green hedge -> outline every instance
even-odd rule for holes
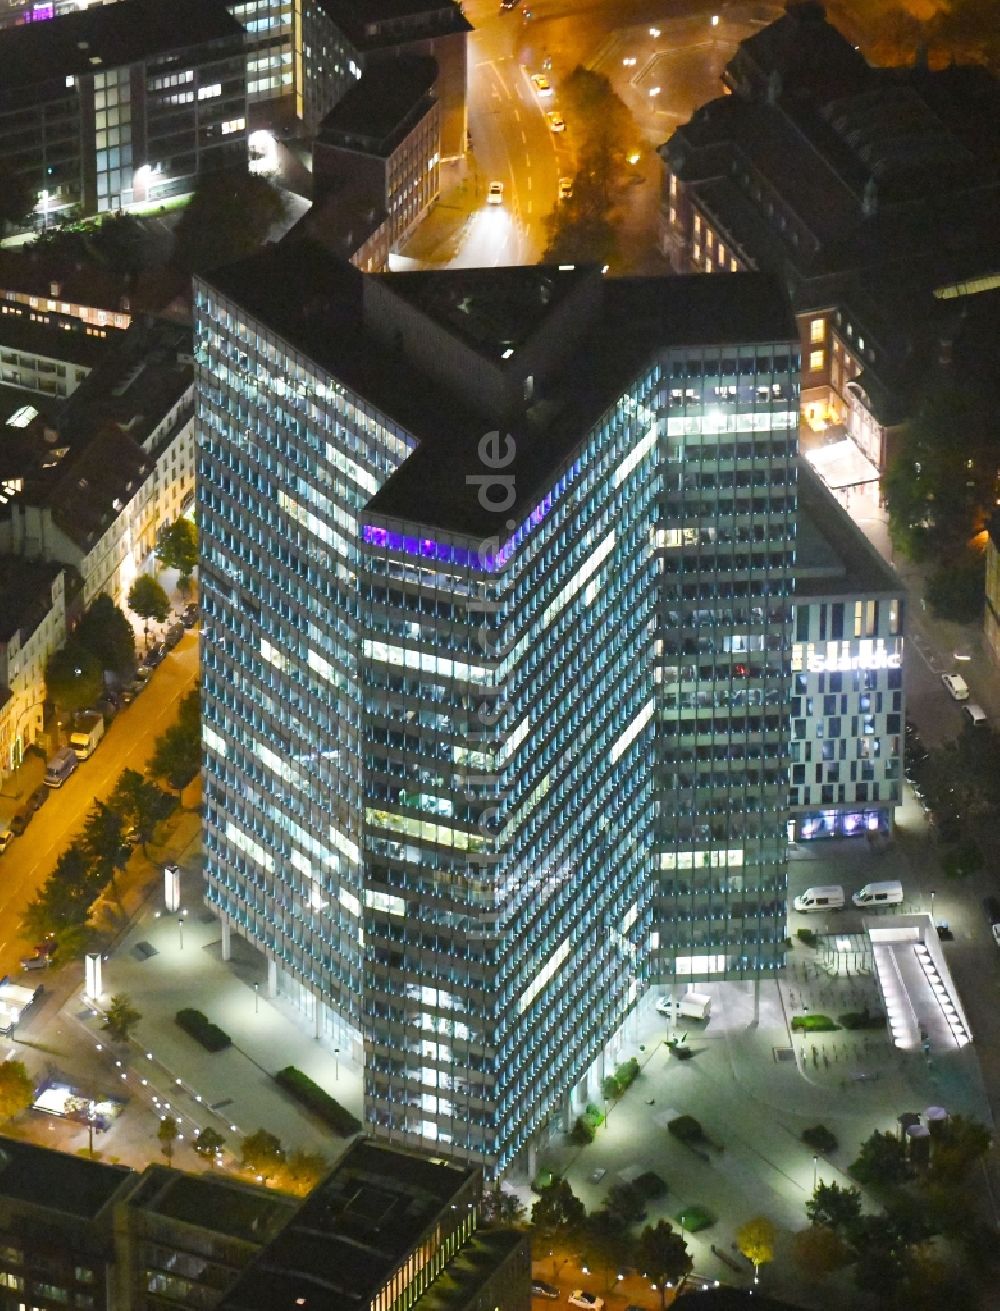
[[[632,1084],[642,1071],[637,1059],[633,1057],[621,1065],[617,1066],[613,1074],[606,1076],[603,1082],[603,1093],[608,1100],[612,1100],[622,1095]]]
[[[837,1150],[838,1144],[837,1138],[825,1125],[817,1124],[802,1131],[801,1140],[817,1152],[831,1153]]]
[[[595,1137],[595,1127],[583,1115],[577,1118],[571,1134],[571,1140],[574,1144],[582,1146],[587,1145],[593,1142]]]
[[[791,1028],[793,1032],[813,1032],[836,1031],[841,1027],[831,1017],[820,1014],[808,1014],[800,1016],[794,1016],[791,1020]]]
[[[303,1106],[317,1115],[336,1133],[342,1136],[349,1136],[358,1132],[362,1126],[360,1121],[314,1081],[294,1066],[288,1066],[276,1072],[275,1081]]]
[[[796,930],[796,937],[805,945],[811,947],[816,947],[818,939],[815,931],[805,928],[800,928]]]
[[[175,1021],[180,1028],[210,1052],[219,1052],[231,1046],[231,1038],[227,1033],[213,1023],[200,1011],[190,1008],[185,1008],[178,1011],[175,1016]]]
[[[841,1027],[848,1030],[876,1030],[885,1027],[885,1017],[879,1012],[871,1012],[867,1007],[859,1012],[848,1012],[838,1016],[838,1021]]]

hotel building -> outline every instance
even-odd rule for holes
[[[775,283],[763,276],[607,280],[589,266],[367,276],[307,240],[286,243],[195,283],[202,603],[206,898],[222,918],[224,954],[234,928],[267,954],[270,981],[365,1065],[365,1118],[379,1135],[503,1169],[597,1081],[648,984],[768,977],[783,960],[799,360],[795,324]]]

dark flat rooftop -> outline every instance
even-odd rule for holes
[[[211,283],[414,436],[420,445],[369,504],[370,512],[480,539],[494,534],[496,518],[480,505],[477,485],[467,483],[465,475],[479,472],[479,437],[498,426],[494,402],[478,391],[474,376],[460,392],[445,387],[366,331],[362,310],[363,274],[309,240],[283,244],[211,274]],[[674,346],[713,347],[771,342],[797,349],[797,330],[779,281],[761,273],[601,280],[602,309],[565,366],[545,381],[542,398],[503,420],[517,447],[511,467],[517,499],[509,512],[514,518],[534,505],[589,430],[658,351]],[[461,270],[430,273],[379,275],[388,288],[490,360],[490,368],[503,368],[501,346],[544,333],[546,319],[582,281],[600,279],[599,269],[581,266]],[[547,300],[538,294],[544,282]]]
[[[344,96],[323,119],[319,131],[319,138],[340,145],[344,137],[357,138],[377,146],[384,145],[386,154],[393,149],[409,126],[410,117],[430,93],[438,72],[437,61],[430,57],[404,56],[394,60],[373,61]]]
[[[131,1169],[97,1162],[5,1137],[0,1139],[0,1196],[47,1209],[61,1211],[87,1220],[94,1219],[107,1204],[112,1201],[127,1181],[135,1177]]]
[[[0,316],[0,348],[15,349],[28,353],[92,368],[103,358],[108,349],[108,338],[88,334],[82,320],[53,313],[49,314],[49,322],[40,322],[32,319],[31,314],[38,316],[46,311],[29,311],[28,307],[11,303]],[[109,334],[115,330],[107,329]]]
[[[807,461],[799,459],[798,502],[799,517],[796,550],[796,596],[801,598],[872,593],[894,593],[902,596],[905,590],[902,581],[850,518]]]
[[[65,565],[28,562],[18,558],[0,557],[0,642],[8,642],[17,630],[22,629],[29,635],[47,615],[51,607],[51,585]],[[4,1192],[2,1179],[0,1179],[0,1194]]]
[[[222,1311],[292,1311],[299,1305],[317,1311],[344,1311],[368,1306],[374,1293],[438,1215],[476,1172],[411,1152],[363,1139],[353,1143],[326,1181],[313,1190],[293,1219],[245,1271],[221,1304]]]
[[[113,5],[100,5],[41,22],[0,30],[0,89],[5,92],[74,75],[91,74],[105,67],[121,67],[153,55],[190,48],[204,42],[225,38],[242,38],[243,28],[228,12],[222,0],[121,0]]]
[[[413,38],[419,26],[421,34],[471,31],[472,27],[455,0],[317,0],[321,7],[338,29],[346,34],[355,46],[362,50],[401,43]]]
[[[298,1205],[293,1199],[236,1182],[186,1174],[157,1167],[157,1177],[162,1176],[162,1187],[153,1194],[140,1193],[144,1209],[197,1228],[262,1246],[272,1238],[289,1219]],[[133,1199],[133,1205],[139,1204],[140,1196],[138,1192]]]

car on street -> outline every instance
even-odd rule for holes
[[[49,798],[50,790],[42,785],[35,789],[29,796],[26,804],[29,809],[34,812],[41,808]]]
[[[518,7],[519,0],[501,0],[501,4],[500,9],[501,13],[510,11]]]
[[[172,651],[179,643],[182,639],[185,631],[183,623],[177,619],[168,629],[164,635],[163,643],[167,651]]]
[[[55,954],[58,945],[55,937],[50,935],[35,945],[34,951],[36,955],[51,957]]]
[[[32,817],[33,812],[26,809],[22,809],[13,816],[10,821],[10,832],[16,836],[23,835]]]
[[[542,74],[536,74],[531,75],[531,81],[537,93],[540,98],[547,98],[552,96],[552,89],[549,80]]]
[[[977,704],[967,701],[963,706],[963,711],[968,718],[972,727],[977,728],[986,726],[988,721],[985,711]]]
[[[969,690],[963,676],[955,674],[941,674],[941,680],[951,696],[957,701],[966,701],[969,697]]]
[[[21,968],[26,971],[34,971],[48,968],[52,962],[51,956],[37,954],[30,957],[25,958],[20,961]]]
[[[548,111],[545,116],[547,124],[551,132],[556,133],[561,133],[565,131],[566,126],[565,122],[560,113],[556,111]]]
[[[0,853],[3,853],[7,848],[14,835],[12,833],[10,829],[4,821],[0,821]]]
[[[166,648],[162,642],[157,641],[152,643],[149,647],[143,658],[142,665],[149,669],[153,669],[159,665],[165,657],[166,653]]]
[[[994,896],[988,896],[982,900],[983,909],[995,943],[1000,947],[1000,900]]]
[[[501,205],[503,202],[504,187],[502,181],[494,180],[489,183],[487,197],[488,204],[493,205]]]
[[[198,622],[199,616],[199,606],[195,601],[187,605],[181,615],[182,622],[185,628],[193,627]]]
[[[581,1308],[585,1311],[603,1311],[604,1303],[603,1298],[583,1290],[575,1290],[568,1296],[568,1304],[574,1307]]]
[[[573,178],[569,176],[559,177],[558,184],[558,196],[560,200],[568,200],[572,198],[573,192]]]
[[[542,1280],[533,1279],[531,1287],[532,1296],[539,1297],[550,1300],[557,1300],[559,1296],[559,1291],[556,1286]]]

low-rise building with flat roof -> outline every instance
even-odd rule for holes
[[[20,304],[0,301],[0,384],[19,388],[53,398],[67,398],[104,356],[109,329],[87,325],[77,318],[40,308],[34,309]]]

